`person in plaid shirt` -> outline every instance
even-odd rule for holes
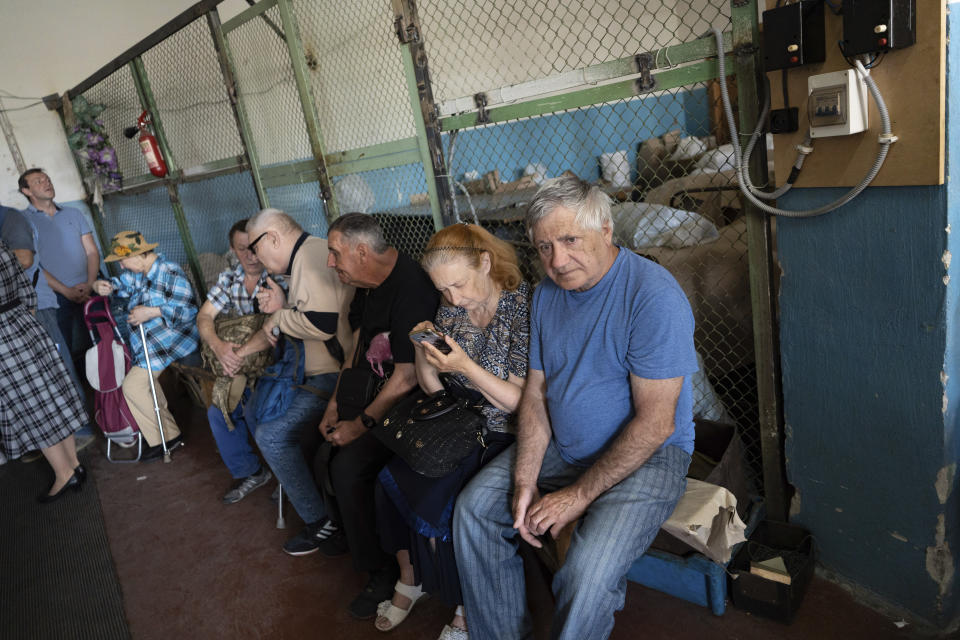
[[[147,243],[138,231],[122,231],[113,237],[106,262],[118,261],[124,270],[119,277],[96,281],[93,286],[95,293],[127,298],[128,324],[132,327],[143,325],[149,345],[150,362],[155,380],[169,364],[196,352],[198,345],[198,334],[195,320],[197,315],[193,289],[181,267],[153,250],[159,245]],[[159,459],[163,452],[149,384],[146,358],[139,331],[131,331],[130,342],[135,364],[124,378],[122,386],[123,394],[140,429],[149,446],[142,454],[141,460]],[[160,408],[168,448],[177,446],[183,437],[168,407],[161,386],[156,384],[157,403]]]
[[[248,247],[250,238],[246,231],[247,218],[234,223],[229,232],[230,247],[240,264],[221,273],[216,284],[208,291],[206,300],[199,311],[197,322],[200,336],[212,349],[225,372],[236,371],[244,360],[236,352],[237,345],[220,339],[215,331],[215,319],[218,315],[241,316],[260,312],[257,293],[268,288],[269,275],[263,265]],[[249,396],[249,391],[244,391],[242,401],[230,416],[234,429],[229,429],[223,413],[216,405],[208,408],[207,417],[222,459],[232,475],[234,481],[222,499],[224,505],[238,502],[256,489],[266,484],[272,477],[271,471],[263,465],[250,443],[250,432],[243,413],[244,403]],[[271,279],[280,286],[286,284],[279,275]]]

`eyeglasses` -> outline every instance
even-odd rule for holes
[[[247,246],[247,250],[251,252],[256,253],[256,246],[260,241],[270,231],[266,231],[261,234],[252,242]]]

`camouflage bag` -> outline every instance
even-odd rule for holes
[[[212,404],[222,412],[228,427],[231,431],[235,428],[229,416],[239,403],[245,389],[253,387],[257,379],[274,360],[274,350],[269,348],[247,356],[238,372],[232,377],[225,375],[218,358],[210,346],[203,341],[201,353],[205,366],[216,375],[212,393]],[[242,345],[261,329],[268,315],[259,313],[240,316],[218,315],[215,319],[215,328],[217,335],[221,340],[238,345]]]

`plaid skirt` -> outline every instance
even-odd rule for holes
[[[54,445],[84,426],[88,420],[84,406],[53,342],[46,331],[23,305],[0,314],[0,464],[19,457],[27,452]]]

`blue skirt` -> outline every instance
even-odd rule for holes
[[[377,505],[378,527],[385,552],[392,554],[407,549],[415,572],[415,581],[427,592],[452,607],[463,603],[452,543],[452,515],[457,496],[466,484],[481,467],[495,457],[515,440],[512,434],[492,432],[486,437],[487,448],[478,447],[448,474],[439,478],[429,478],[414,472],[399,456],[394,456],[380,472],[377,485]]]

